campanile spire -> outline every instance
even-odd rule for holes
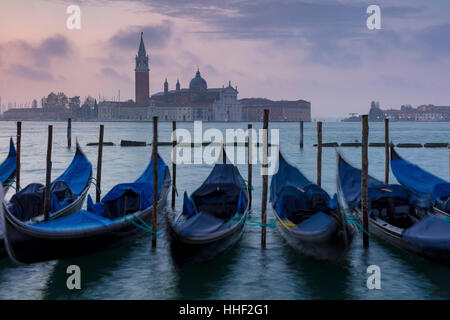
[[[149,70],[150,72],[149,63],[149,58],[146,52],[145,46],[143,38],[143,32],[141,32],[140,41],[138,52],[136,56],[135,79],[135,92],[136,104],[146,106],[148,102],[150,96],[149,83]]]

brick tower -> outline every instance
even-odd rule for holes
[[[136,57],[135,80],[135,94],[136,104],[142,106],[146,106],[148,103],[150,94],[149,87],[149,60],[145,47],[143,39],[143,31],[141,33],[140,43],[138,53]]]

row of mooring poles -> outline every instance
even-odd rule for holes
[[[369,226],[368,225],[368,138],[369,134],[368,115],[362,115],[362,150],[361,155],[362,159],[361,190],[361,210],[363,226],[364,230],[368,231]],[[317,125],[317,184],[321,187],[322,167],[322,122],[318,120]],[[385,178],[384,180],[385,184],[389,184],[390,156],[389,127],[389,119],[384,119],[385,139]],[[303,136],[304,138],[303,128],[304,130],[303,120],[300,123],[300,148],[303,148],[304,143]],[[369,243],[368,233],[363,232],[363,246],[368,249]],[[449,169],[450,167],[450,154],[449,156]]]
[[[367,194],[368,172],[368,136],[369,132],[368,119],[368,115],[362,115],[362,153],[361,198],[361,205],[363,228],[368,232],[368,203]],[[263,188],[261,212],[261,218],[262,228],[261,239],[262,247],[266,245],[267,202],[268,182],[268,132],[269,110],[265,109],[263,121],[263,139],[262,143],[263,151],[263,182],[262,180]],[[158,210],[157,206],[158,178],[157,170],[158,154],[158,134],[157,130],[158,118],[154,116],[153,121],[153,138],[152,149],[153,171],[153,205],[152,219],[153,229],[152,244],[156,247],[157,223]],[[50,188],[52,163],[51,159],[52,147],[53,126],[49,125],[48,132],[46,179],[44,210],[44,216],[47,221],[49,219],[50,205]],[[97,184],[96,201],[100,202],[102,160],[104,131],[104,125],[100,125],[100,129],[98,149],[97,176]],[[249,208],[251,208],[252,194],[252,162],[253,144],[251,131],[253,126],[249,123],[248,128],[249,135],[248,140],[248,178],[249,200]],[[321,187],[322,165],[322,121],[317,122],[317,184]],[[176,121],[172,122],[173,137],[172,144],[173,149],[172,170],[172,208],[175,208],[176,184]],[[22,122],[17,122],[16,159],[16,190],[20,191],[20,164],[21,148]],[[389,183],[389,162],[390,158],[389,129],[389,120],[385,118],[385,183]],[[68,141],[68,147],[71,148],[71,119],[68,119],[67,137]],[[304,145],[303,133],[304,127],[303,120],[300,123],[300,148]],[[364,247],[368,248],[369,242],[368,236],[364,231],[363,236],[363,241]]]

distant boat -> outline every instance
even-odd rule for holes
[[[81,209],[90,186],[92,175],[92,165],[82,151],[77,142],[76,152],[72,161],[65,171],[56,179],[51,183],[51,195],[50,218],[54,221],[62,217],[68,216]],[[44,202],[45,186],[38,183],[31,183],[23,189],[15,194],[5,206],[6,215],[12,217],[12,219],[23,225],[38,224],[44,220]],[[0,233],[0,256],[6,255],[5,248],[5,231],[7,227],[2,219]]]
[[[12,138],[10,138],[10,142],[9,151],[7,158],[0,164],[0,182],[3,186],[5,190],[5,194],[12,183],[16,173],[16,151]]]
[[[404,187],[398,184],[384,184],[369,175],[368,180],[368,211],[369,232],[397,247],[426,258],[433,260],[450,262],[450,223],[441,215],[432,214],[428,206],[421,206],[416,197]],[[339,199],[341,207],[352,215],[362,225],[361,202],[361,170],[352,166],[338,154],[338,187]]]
[[[354,233],[353,227],[346,224],[345,220],[337,206],[337,199],[333,202],[327,192],[317,185],[308,180],[299,170],[288,163],[280,153],[279,158],[279,170],[272,178],[270,189],[270,200],[281,234],[290,245],[302,253],[321,259],[335,260],[341,257],[346,251]]]
[[[94,204],[88,196],[87,210],[80,210],[68,216],[59,219],[38,223],[25,223],[18,219],[7,210],[4,213],[2,218],[4,226],[7,251],[13,261],[26,264],[57,259],[79,256],[117,247],[133,240],[140,235],[151,232],[149,224],[152,220],[153,202],[153,161],[150,162],[144,172],[135,182],[116,185],[99,203]],[[164,207],[170,186],[170,172],[163,160],[158,155],[158,200],[157,205],[160,210]]]
[[[340,121],[345,122],[361,122],[361,116],[357,113],[349,113],[350,117],[346,118]]]
[[[199,188],[189,197],[185,191],[182,212],[175,221],[168,221],[172,252],[176,262],[181,264],[198,262],[208,260],[218,255],[238,241],[244,229],[244,225],[249,214],[248,189],[236,166],[223,160],[224,164],[216,164],[210,174]],[[222,149],[222,157],[226,158]]]
[[[391,146],[391,161],[390,161],[392,170],[395,176],[400,183],[416,195],[423,198],[429,198],[433,203],[435,211],[442,214],[450,216],[450,183],[436,176],[414,164],[402,158],[395,150],[393,146]]]

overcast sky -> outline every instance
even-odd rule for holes
[[[239,89],[239,97],[263,97],[271,99],[303,99],[311,101],[313,117],[345,117],[350,112],[367,113],[371,100],[379,100],[382,108],[411,104],[415,106],[422,104],[450,105],[450,0],[418,0],[376,1],[342,0],[133,0],[124,1],[0,0],[0,94],[3,104],[14,101],[22,103],[41,98],[51,91],[62,91],[71,96],[75,95],[111,98],[121,92],[121,99],[134,99],[134,59],[139,43],[139,34],[143,30],[146,47],[150,57],[150,90],[152,94],[162,90],[164,79],[168,79],[170,89],[174,89],[177,78],[185,88],[198,67],[210,87],[221,87],[230,81]],[[68,30],[66,8],[73,3],[81,7],[81,30]],[[366,8],[373,3],[381,7],[381,30],[368,30]]]

